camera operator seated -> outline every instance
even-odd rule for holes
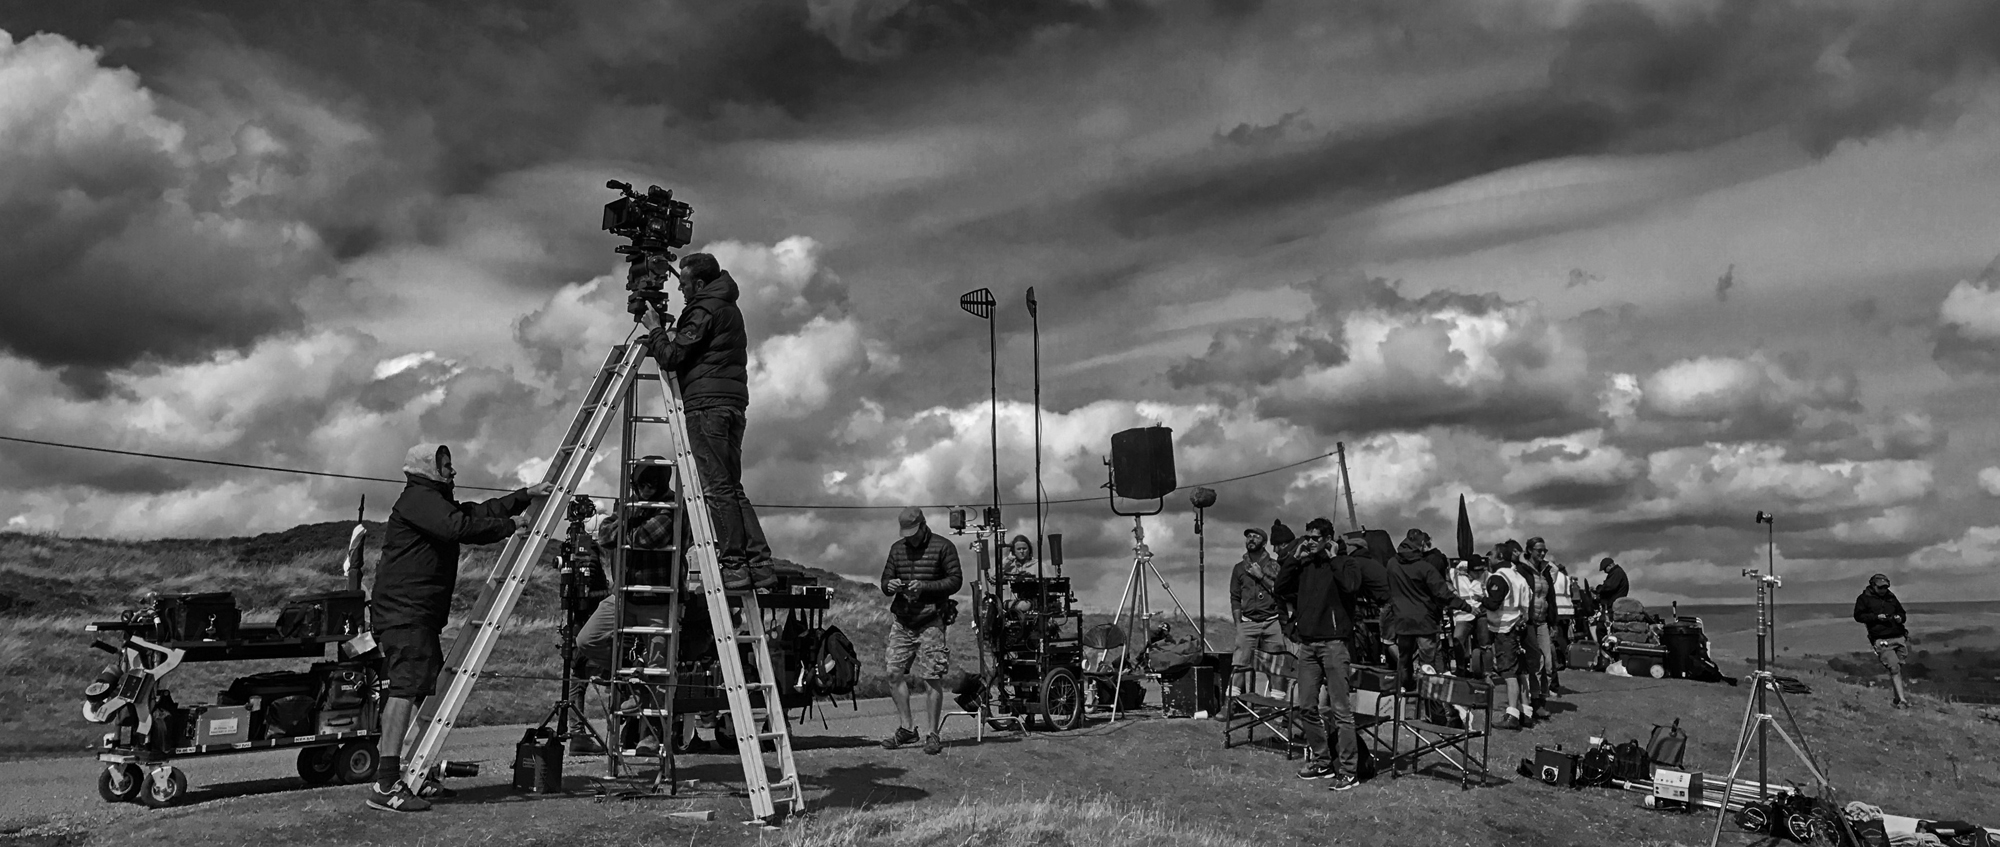
[[[622,504],[599,527],[596,540],[605,563],[615,566],[622,519],[630,524],[623,573],[614,575],[620,585],[668,586],[672,584],[673,548],[677,524],[675,512],[670,506]],[[667,626],[671,600],[670,594],[640,594],[625,596],[615,594],[599,604],[577,634],[577,653],[591,675],[604,676],[616,668],[617,621],[621,608],[626,612],[625,626]],[[671,495],[668,484],[671,469],[661,465],[644,465],[632,474],[632,491],[637,503],[664,503]],[[709,650],[708,621],[698,605],[684,612],[680,659],[687,662]],[[639,657],[649,667],[666,661],[666,636],[649,636]],[[628,713],[644,706],[634,698],[628,698],[617,707]],[[588,741],[583,745],[572,744],[574,752],[588,752]],[[640,742],[636,747],[646,756],[648,742]],[[646,456],[645,460],[660,460],[661,456]]]

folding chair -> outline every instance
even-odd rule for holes
[[[1462,789],[1469,787],[1468,782],[1475,774],[1481,787],[1488,786],[1491,725],[1493,714],[1494,685],[1483,681],[1443,675],[1420,675],[1413,700],[1417,717],[1393,721],[1391,750],[1396,751],[1392,764],[1392,778],[1401,776],[1405,758],[1412,773],[1424,770],[1423,760],[1428,757],[1439,759],[1432,767],[1445,766],[1457,771]],[[1413,748],[1403,751],[1401,739],[1406,733],[1413,739]]]
[[[1225,705],[1224,748],[1256,744],[1259,726],[1269,731],[1288,759],[1303,755],[1306,745],[1303,729],[1293,720],[1293,703],[1296,686],[1296,658],[1288,653],[1267,653],[1259,655],[1265,668],[1263,685],[1256,684],[1257,671],[1252,670],[1248,676],[1252,684],[1249,689],[1229,697]]]

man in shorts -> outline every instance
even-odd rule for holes
[[[1902,670],[1908,656],[1906,620],[1907,616],[1899,600],[1890,589],[1891,582],[1884,573],[1871,576],[1869,584],[1857,598],[1853,616],[1856,621],[1865,625],[1868,639],[1890,676],[1893,694],[1892,706],[1903,710],[1909,707]]]
[[[900,538],[891,545],[880,582],[882,594],[892,597],[887,653],[890,693],[900,721],[897,730],[881,744],[890,750],[923,740],[925,753],[936,755],[944,749],[939,735],[945,694],[943,682],[951,663],[944,629],[955,615],[955,602],[950,599],[963,585],[957,549],[949,539],[931,531],[920,508],[911,505],[899,514]],[[920,733],[910,706],[909,677],[921,679],[927,690],[925,731]]]
[[[376,779],[365,802],[372,809],[414,813],[430,808],[428,800],[411,792],[402,781],[400,753],[411,719],[425,698],[433,694],[444,660],[439,638],[450,611],[461,544],[488,544],[504,541],[524,525],[512,519],[548,496],[551,486],[546,481],[480,503],[454,502],[455,471],[450,452],[443,444],[425,443],[412,448],[405,459],[406,488],[393,507],[386,528],[383,553],[374,578],[370,617],[374,636],[383,653],[388,690],[380,725],[379,758]],[[425,784],[426,796],[450,797],[449,789]]]

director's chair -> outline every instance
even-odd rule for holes
[[[1288,759],[1303,755],[1306,745],[1303,729],[1295,720],[1293,705],[1296,688],[1296,658],[1288,653],[1263,653],[1258,656],[1264,678],[1262,684],[1257,684],[1258,670],[1252,670],[1248,675],[1250,687],[1229,697],[1224,707],[1224,749],[1245,745],[1257,745],[1257,731],[1260,726],[1267,730]]]
[[[1393,721],[1392,748],[1393,752],[1392,778],[1401,776],[1406,758],[1408,769],[1414,772],[1424,770],[1423,759],[1438,758],[1430,767],[1448,767],[1457,772],[1462,790],[1475,775],[1481,787],[1488,786],[1491,727],[1495,686],[1488,682],[1444,675],[1419,675],[1414,698],[1416,717]],[[1401,748],[1404,734],[1411,736],[1413,747],[1406,751]]]

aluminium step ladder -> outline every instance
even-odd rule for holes
[[[613,420],[622,408],[627,416],[620,473],[622,505],[639,506],[629,499],[631,435],[634,423],[664,424],[670,440],[675,495],[670,503],[647,503],[648,507],[678,506],[675,585],[668,587],[672,612],[664,635],[669,658],[677,658],[681,588],[689,562],[697,569],[753,815],[760,822],[777,818],[781,802],[789,813],[802,812],[805,806],[790,734],[755,591],[725,592],[709,509],[689,440],[685,408],[675,381],[639,372],[647,357],[646,345],[630,340],[613,348],[596,375],[544,477],[554,490],[536,509],[527,533],[510,536],[488,575],[476,605],[460,626],[446,657],[440,693],[427,699],[409,730],[402,781],[415,792],[432,773],[443,770],[442,748],[504,628],[533,568],[553,536]],[[645,417],[632,412],[636,383],[649,378],[662,386],[666,414]],[[664,683],[668,696],[657,714],[640,714],[673,730],[674,663],[668,662],[665,675],[652,672],[642,676],[650,683]],[[739,596],[747,633],[738,634],[728,601]],[[661,589],[656,586],[624,586],[621,568],[619,597]],[[756,681],[746,677],[741,646],[750,645]],[[671,736],[659,738],[661,749],[671,757]],[[776,761],[766,763],[763,744],[771,743]],[[615,556],[626,555],[623,529]]]

